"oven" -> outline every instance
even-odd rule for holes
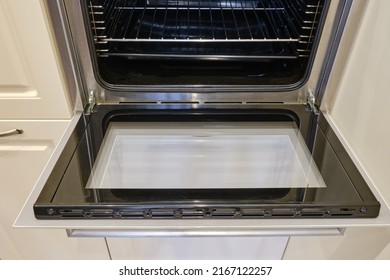
[[[346,60],[339,54],[348,51],[349,42],[343,42],[343,38],[353,35],[364,5],[352,0],[134,0],[58,0],[46,2],[56,36],[69,91],[78,95],[73,98],[80,101],[77,121],[40,192],[32,197],[35,219],[46,222],[75,221],[80,225],[97,222],[101,225],[114,225],[113,220],[127,226],[151,225],[158,227],[171,224],[198,227],[204,223],[208,225],[243,225],[242,230],[260,222],[281,223],[307,220],[325,224],[338,219],[374,218],[378,216],[380,205],[333,130],[321,108],[331,76]]]

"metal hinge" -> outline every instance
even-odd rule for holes
[[[95,93],[94,91],[90,91],[88,99],[88,104],[85,110],[85,115],[91,115],[93,112],[96,105],[96,100]]]
[[[311,90],[310,89],[307,93],[307,105],[311,112],[312,111],[315,115],[319,115],[320,112],[315,102],[316,102],[315,96],[313,95]]]

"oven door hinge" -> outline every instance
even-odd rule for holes
[[[307,104],[308,109],[316,115],[318,116],[320,113],[318,106],[316,105],[316,101],[315,97],[310,90],[309,90],[307,94],[307,101],[306,106]]]
[[[85,115],[91,115],[93,113],[96,106],[96,100],[95,93],[94,91],[90,91],[88,98],[88,103],[85,109]]]

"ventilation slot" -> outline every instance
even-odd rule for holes
[[[301,212],[301,216],[304,217],[321,217],[325,215],[326,213],[324,209],[318,208],[308,208],[306,209],[302,209]]]
[[[109,209],[94,209],[90,211],[90,214],[92,218],[100,218],[98,219],[105,218],[113,218],[114,216],[114,211]]]
[[[212,209],[211,214],[211,216],[216,217],[234,217],[236,214],[236,209],[232,208],[218,208],[216,209]]]
[[[197,101],[162,101],[161,104],[174,104],[172,105],[177,104],[199,104],[199,102]]]
[[[153,104],[158,104],[158,102],[148,101],[132,101],[134,102],[126,101],[120,101],[119,104],[123,104],[136,105],[141,105],[146,104],[144,105]]]
[[[295,209],[274,209],[271,214],[274,217],[291,217],[295,216]]]
[[[63,219],[64,218],[84,218],[84,214],[83,210],[79,209],[63,209],[59,211]]]
[[[152,218],[174,218],[175,216],[175,210],[173,209],[153,209],[152,208],[151,213]]]
[[[265,213],[264,209],[257,209],[253,208],[255,209],[242,209],[241,214],[242,217],[264,217]]]
[[[142,210],[124,210],[119,212],[120,216],[120,217],[124,219],[135,219],[144,218],[144,211]]]
[[[284,104],[284,102],[273,102],[257,101],[248,101],[244,103],[249,104]]]
[[[331,216],[334,217],[346,217],[353,216],[355,213],[356,212],[354,208],[342,208],[335,210],[331,212]]]
[[[204,209],[183,209],[182,208],[181,213],[182,218],[204,218],[206,213]]]
[[[225,101],[227,102],[211,101],[207,101],[205,102],[204,103],[204,104],[208,104],[221,105],[238,104],[243,104],[243,102],[231,101],[233,102]]]

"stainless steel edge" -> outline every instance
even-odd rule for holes
[[[360,1],[353,1],[345,27],[343,33],[337,53],[335,57],[335,62],[329,74],[328,80],[324,89],[321,105],[321,111],[325,113],[329,112],[329,109],[332,108],[341,79],[342,79],[344,70],[357,34],[359,29],[362,18],[366,9],[367,4],[369,0],[362,0]]]
[[[212,229],[201,229],[193,227],[195,228],[185,229],[162,230],[157,229],[143,230],[110,230],[68,229],[66,230],[68,237],[75,237],[79,238],[90,237],[118,238],[157,237],[230,237],[251,237],[260,236],[264,237],[271,236],[269,237],[284,236],[288,237],[293,236],[336,236],[344,234],[344,229],[340,228],[333,228],[311,229],[312,228],[292,229],[287,230],[285,229],[240,229],[234,230],[227,228],[219,228],[218,230]]]
[[[43,0],[44,6],[49,17],[51,25],[51,30],[56,42],[57,53],[60,60],[62,70],[64,75],[67,92],[70,99],[73,111],[79,111],[84,107],[80,103],[83,98],[82,91],[82,81],[81,76],[78,70],[79,69],[77,60],[75,58],[75,51],[73,46],[72,37],[70,33],[65,7],[61,0]]]
[[[63,17],[66,17],[69,30],[69,35],[72,38],[73,42],[72,46],[74,50],[73,55],[74,59],[77,63],[77,71],[82,80],[81,95],[84,107],[88,101],[88,95],[91,91],[95,92],[99,92],[99,87],[96,82],[91,61],[86,32],[85,33],[84,21],[80,4],[81,0],[56,0],[57,6],[62,7],[61,12]],[[60,24],[57,22],[53,22],[53,24]]]
[[[324,62],[322,68],[322,72],[321,76],[322,78],[319,82],[316,94],[316,98],[315,102],[318,107],[320,105],[325,92],[326,88],[335,60],[337,54],[339,49],[340,43],[342,39],[346,25],[347,20],[348,20],[353,2],[353,0],[346,0],[340,2],[338,10],[336,17],[338,20],[339,24],[334,26],[334,30],[332,31],[334,35],[332,37],[333,39],[329,41],[327,49],[328,54],[327,58]]]

